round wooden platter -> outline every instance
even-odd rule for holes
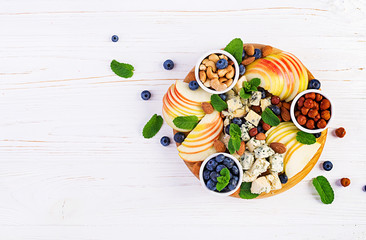
[[[309,172],[313,169],[317,162],[320,157],[326,142],[327,134],[327,130],[324,130],[321,135],[321,137],[317,139],[317,142],[321,144],[320,148],[309,162],[304,168],[303,170],[293,177],[289,179],[286,184],[282,184],[282,188],[278,190],[274,190],[268,193],[263,193],[256,198],[255,199],[265,198],[273,196],[279,194],[288,190],[294,186],[307,176]],[[199,162],[189,162],[183,160],[192,173],[199,179],[199,171],[203,160]],[[189,82],[195,80],[194,67],[187,75],[184,81]],[[247,43],[243,46],[252,45],[256,48],[260,49],[266,45],[261,44],[251,43]],[[239,196],[240,189],[229,196],[241,198]],[[307,68],[308,77],[309,81],[315,77],[311,73]],[[283,51],[273,47],[273,53],[278,53]],[[173,129],[174,134],[177,132]],[[178,142],[176,145],[179,146]]]

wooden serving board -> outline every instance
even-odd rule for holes
[[[278,190],[274,190],[268,193],[263,193],[255,199],[265,198],[273,196],[286,191],[293,187],[303,179],[304,179],[307,174],[311,171],[316,164],[321,155],[325,145],[328,130],[323,130],[321,137],[317,139],[317,142],[321,144],[320,148],[309,162],[304,168],[303,170],[293,177],[289,179],[286,184],[282,184],[282,188]],[[183,160],[192,173],[199,179],[199,172],[202,162],[189,162]],[[184,81],[189,82],[195,80],[194,67],[187,75]],[[266,45],[253,43],[248,43],[243,46],[252,45],[256,48],[260,49]],[[239,198],[240,187],[236,192],[231,195],[230,196]],[[311,73],[307,68],[308,77],[309,81],[315,77]],[[283,51],[273,47],[273,53],[278,53]],[[173,130],[174,134],[178,131]],[[178,146],[181,144],[177,143],[175,144]]]

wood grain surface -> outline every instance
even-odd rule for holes
[[[238,1],[162,1],[71,0],[59,1],[33,0],[0,0],[0,7],[0,229],[0,239],[13,240],[25,239],[38,240],[193,239],[249,238],[290,239],[366,239],[366,193],[361,190],[366,183],[365,121],[366,117],[366,8],[364,0]],[[141,136],[142,127],[154,113],[161,114],[162,98],[169,85],[184,78],[199,56],[208,50],[223,47],[234,37],[241,37],[244,42],[255,42],[268,44],[295,54],[322,83],[322,87],[335,106],[334,115],[323,152],[317,164],[301,182],[291,189],[274,197],[252,201],[230,198],[221,198],[207,193],[178,156],[174,144],[164,148],[159,142],[162,135],[173,137],[170,127],[165,124],[156,137],[148,140]],[[327,177],[335,191],[335,202],[330,205],[322,204],[311,183],[311,179],[319,175]],[[132,79],[123,79],[114,75],[109,66],[112,59],[132,64],[136,69]],[[333,136],[334,129],[340,126],[346,127],[347,135],[342,140]],[[173,70],[165,71],[161,65],[167,58],[176,62]],[[321,169],[322,161],[331,160],[335,166],[329,173]],[[150,101],[141,101],[140,92],[146,89],[153,93]],[[350,177],[351,185],[345,189],[338,184],[341,177]],[[120,40],[114,44],[110,39],[115,33]]]

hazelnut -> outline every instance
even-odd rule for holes
[[[301,125],[305,125],[307,120],[305,116],[303,115],[299,115],[297,118],[297,122]]]
[[[343,138],[345,136],[346,132],[346,130],[342,127],[341,127],[335,130],[335,132],[336,136],[340,138]]]
[[[329,110],[325,110],[321,112],[321,118],[322,118],[327,121],[328,120],[330,119],[331,115],[330,116],[330,111]]]
[[[295,114],[296,119],[301,113],[300,111],[295,111],[294,116]]]
[[[320,108],[321,110],[325,110],[329,108],[330,108],[330,101],[327,99],[323,99],[320,104]]]
[[[264,131],[268,131],[271,127],[269,124],[265,123],[264,124],[263,122],[262,127]]]
[[[320,102],[322,100],[323,96],[320,94],[316,94],[316,96],[315,100],[318,102]]]
[[[319,113],[316,117],[315,115],[314,121],[316,122],[320,120],[321,118],[320,114]]]
[[[310,109],[305,107],[303,107],[301,108],[301,112],[303,115],[307,115]]]
[[[304,105],[305,107],[311,109],[309,108],[313,108],[314,104],[314,101],[311,99],[306,99],[304,103]]]
[[[351,183],[349,178],[342,178],[341,181],[340,180],[342,186],[345,187],[349,186],[350,184]]]
[[[251,106],[251,109],[258,114],[261,114],[261,107],[259,106]]]
[[[272,105],[276,105],[280,103],[280,98],[277,96],[273,96],[272,95],[271,100]]]
[[[252,137],[256,136],[258,133],[257,128],[253,128],[249,130],[249,135]]]
[[[311,109],[308,113],[308,117],[313,118],[314,118],[319,114],[317,110]]]
[[[324,119],[320,119],[317,123],[317,127],[320,128],[325,128],[327,124],[325,120]]]
[[[313,99],[313,101],[316,97],[315,93],[313,92],[311,93],[309,93],[305,94],[305,99]]]
[[[319,104],[318,103],[314,101],[314,107],[311,109],[318,110],[319,110]]]
[[[300,97],[297,103],[298,106],[301,107],[304,105],[305,98],[304,97]]]
[[[310,129],[314,129],[315,128],[315,124],[314,120],[311,119],[307,121],[306,124],[306,128]]]

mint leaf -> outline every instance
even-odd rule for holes
[[[229,184],[230,178],[230,172],[227,168],[223,168],[220,172],[220,174],[221,176],[217,178],[217,182],[218,181],[216,185],[216,189],[220,192],[223,189]]]
[[[163,123],[163,119],[160,115],[154,114],[146,124],[143,129],[143,134],[144,138],[151,138],[157,134],[161,128]]]
[[[112,60],[110,67],[115,74],[121,77],[125,78],[129,78],[133,76],[134,67],[132,65],[125,63],[121,63],[115,60]]]
[[[240,92],[239,93],[240,97],[244,99],[247,99],[251,97],[251,93],[246,93],[244,89],[245,88],[241,88]]]
[[[257,87],[253,85],[250,85],[249,89],[247,89],[251,92],[257,91]]]
[[[241,185],[240,189],[239,196],[244,199],[251,199],[255,198],[260,195],[259,194],[255,194],[251,193],[251,190],[250,190],[252,183],[250,182],[243,182]]]
[[[243,48],[243,41],[239,38],[235,38],[226,46],[224,50],[228,52],[232,55],[233,55],[239,65],[240,64],[242,60]]]
[[[315,178],[314,178],[312,183],[320,196],[321,200],[324,204],[331,204],[334,200],[334,192],[328,180],[323,176],[319,176]]]
[[[259,78],[254,78],[250,80],[250,84],[253,86],[258,87],[260,85],[261,81]]]
[[[303,144],[310,145],[315,143],[316,141],[316,139],[314,135],[312,134],[301,131],[297,132],[296,140],[301,143]]]
[[[179,116],[174,119],[173,122],[175,126],[182,129],[191,130],[197,125],[198,121],[198,117],[194,115],[189,115],[191,116]]]
[[[231,137],[239,137],[240,139],[241,135],[241,130],[239,126],[236,124],[232,123],[231,122],[230,127],[229,133]]]
[[[214,94],[212,95],[211,96],[211,104],[214,108],[216,110],[220,112],[228,108],[227,103],[220,98],[219,95],[215,94]]]
[[[240,137],[230,137],[228,144],[228,149],[230,153],[231,154],[232,154],[239,150],[241,145],[241,141]]]
[[[263,121],[271,126],[275,126],[279,125],[280,121],[279,119],[268,106],[263,112],[262,111],[261,117]]]

